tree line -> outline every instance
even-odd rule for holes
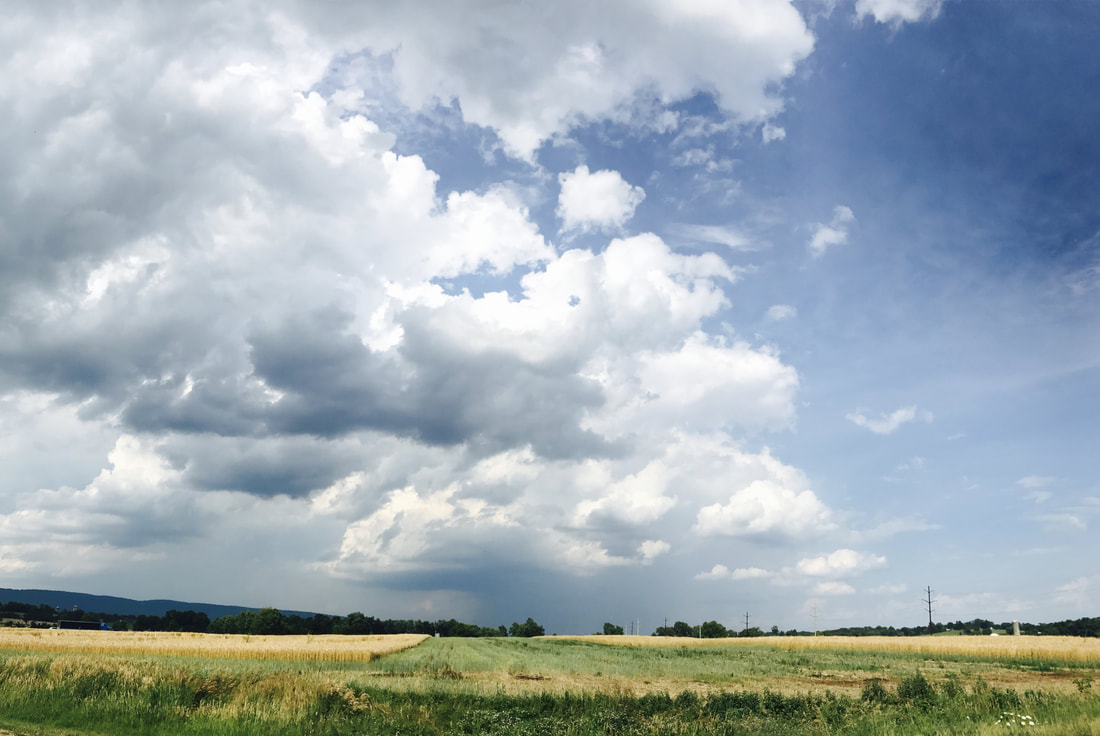
[[[819,631],[816,635],[829,636],[917,636],[955,631],[969,635],[989,635],[996,632],[1012,633],[1013,622],[1004,622],[997,624],[990,620],[977,618],[966,622],[960,621],[933,624],[931,631],[927,625],[908,627],[878,626],[843,627]],[[811,636],[814,632],[798,630],[781,631],[773,625],[768,633],[757,627],[750,627],[740,630],[728,629],[717,621],[708,621],[701,624],[691,625],[682,621],[676,621],[672,626],[658,626],[652,636],[711,638],[774,636]],[[1020,622],[1021,635],[1054,635],[1084,637],[1100,637],[1100,618],[1085,618],[1037,624]],[[605,622],[602,633],[609,635],[620,635],[624,633],[623,627]]]
[[[1002,622],[996,625],[992,620],[978,618],[965,622],[933,623],[931,629],[926,625],[911,627],[897,627],[871,626],[838,628],[820,632],[821,635],[850,636],[917,636],[929,634],[940,634],[952,631],[957,631],[965,635],[986,635],[1003,632],[1011,635],[1013,628],[1013,622]],[[1087,618],[1036,624],[1023,622],[1019,624],[1021,635],[1047,635],[1089,637],[1100,637],[1100,617]]]
[[[4,625],[48,627],[65,620],[107,623],[112,629],[119,630],[271,635],[339,634],[364,635],[413,633],[444,637],[528,637],[545,635],[545,628],[529,617],[525,622],[513,622],[510,626],[484,627],[451,619],[434,621],[397,619],[381,619],[356,612],[343,616],[284,614],[276,608],[264,608],[211,619],[204,612],[168,610],[164,616],[101,613],[59,609],[46,605],[0,602],[0,618]],[[915,636],[952,631],[975,635],[988,635],[996,631],[1012,632],[1012,622],[996,624],[990,620],[977,618],[966,622],[934,623],[930,633],[928,625],[909,627],[877,626],[845,627],[816,632],[825,636]],[[652,635],[705,638],[750,637],[770,635],[807,636],[815,632],[795,630],[781,631],[775,625],[766,633],[756,626],[734,631],[714,620],[693,625],[677,620],[672,626],[658,626]],[[1020,622],[1021,634],[1100,637],[1100,617],[1078,619],[1036,624]],[[602,633],[609,635],[623,635],[624,627],[605,622]]]
[[[766,634],[758,627],[749,627],[739,631],[728,629],[720,623],[712,620],[693,626],[683,621],[677,621],[671,626],[660,626],[653,632],[653,636],[712,638],[749,637],[763,636]],[[773,626],[773,634],[779,634],[778,628]],[[798,632],[791,632],[793,636]]]
[[[264,635],[312,635],[334,634],[357,635],[398,634],[410,633],[444,637],[527,637],[544,635],[546,629],[529,617],[525,622],[513,622],[511,626],[484,627],[451,619],[434,621],[394,619],[381,619],[355,611],[343,617],[321,614],[305,617],[295,614],[286,615],[276,608],[263,608],[256,611],[248,610],[211,620],[205,612],[169,610],[162,616],[144,614],[124,615],[57,609],[49,606],[9,602],[0,604],[0,617],[8,625],[51,626],[63,621],[105,622],[114,630],[152,631]]]

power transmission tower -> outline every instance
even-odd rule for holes
[[[818,633],[817,624],[817,607],[816,602],[812,609],[812,615],[814,626],[814,636],[816,637]]]
[[[927,605],[929,619],[928,630],[929,634],[933,633],[933,621],[932,616],[933,610],[932,605],[935,601],[932,597],[933,591],[930,586],[926,588],[926,598],[921,600]]]
[[[745,617],[745,625],[744,630],[747,630],[749,627],[749,614],[750,613],[746,612]]]

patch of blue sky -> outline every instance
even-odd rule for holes
[[[533,219],[558,249],[581,247],[600,252],[612,237],[653,231],[680,252],[713,251],[746,272],[726,290],[731,306],[704,322],[707,332],[774,346],[800,376],[798,417],[791,430],[743,438],[748,449],[769,445],[779,458],[804,470],[816,491],[839,509],[875,508],[874,514],[925,515],[957,533],[976,512],[1003,525],[993,536],[975,531],[941,553],[944,560],[982,548],[1010,551],[995,539],[1009,528],[1040,535],[1014,480],[1036,472],[1082,479],[1093,469],[1089,444],[1100,432],[1100,412],[1081,396],[1098,396],[1095,292],[1087,280],[1076,294],[1063,282],[1095,264],[1100,226],[1100,141],[1092,131],[1100,115],[1100,58],[1093,49],[1100,25],[1100,6],[1084,3],[946,3],[938,19],[897,28],[853,19],[840,9],[815,22],[816,49],[783,88],[786,108],[770,124],[784,136],[765,143],[760,126],[731,126],[707,91],[668,107],[678,121],[671,129],[604,120],[578,126],[537,151],[537,168],[495,152],[493,133],[464,123],[454,105],[420,113],[423,125],[402,121],[395,151],[417,152],[440,177],[440,194],[506,181],[525,188]],[[580,166],[618,171],[627,183],[644,188],[647,196],[621,230],[564,233],[557,215],[558,175]],[[914,405],[931,419],[908,422],[889,435],[873,435],[845,418],[855,410],[876,416]],[[449,293],[505,290],[518,299],[523,267],[503,277],[485,272],[443,282]],[[839,205],[853,211],[846,238],[815,258],[809,247],[816,226],[829,224]],[[904,545],[882,542],[897,575],[912,573]],[[769,306],[794,306],[793,319],[766,320]],[[745,247],[733,247],[699,225],[744,238]],[[1078,482],[1066,495],[1096,492]]]
[[[817,27],[818,47],[789,89],[805,123],[788,127],[792,155],[805,166],[804,180],[811,191],[887,196],[902,205],[911,200],[923,209],[1019,232],[1021,239],[990,238],[996,258],[1012,261],[1047,258],[1096,231],[1100,218],[1091,204],[1100,185],[1100,144],[1092,125],[1100,116],[1100,98],[1094,93],[1100,78],[1100,59],[1093,50],[1100,27],[1100,6],[1084,3],[948,3],[935,23],[908,25],[897,31],[867,23],[855,32],[840,14]]]

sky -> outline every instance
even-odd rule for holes
[[[1100,613],[1100,239],[1100,4],[1067,0],[1001,3],[952,0],[562,0],[558,2],[79,2],[15,3],[0,31],[0,585],[429,620],[451,618],[492,626],[533,617],[554,633],[592,633],[606,621],[648,632],[666,620],[801,629],[926,623],[929,587],[936,620],[1052,621]]]

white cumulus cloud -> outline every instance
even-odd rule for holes
[[[857,0],[855,10],[858,18],[872,16],[876,22],[896,26],[909,22],[915,22],[926,19],[935,19],[939,14],[943,5],[943,0]]]
[[[763,143],[767,144],[775,141],[782,140],[786,137],[786,130],[781,127],[773,125],[770,123],[766,123],[762,126],[761,135]]]
[[[769,307],[765,315],[766,321],[776,322],[789,320],[797,317],[797,310],[795,306],[784,304],[777,304]]]
[[[900,408],[888,414],[882,414],[877,418],[868,417],[861,411],[851,412],[845,416],[850,421],[858,426],[865,428],[876,434],[883,435],[891,434],[905,424],[914,421],[933,422],[934,416],[930,411],[920,410],[914,405]]]
[[[699,510],[695,529],[703,535],[748,536],[771,536],[790,537],[816,534],[835,528],[831,512],[810,489],[798,492],[771,481],[758,480],[731,495],[727,504],[713,504]]]
[[[817,595],[850,595],[855,593],[855,588],[851,585],[845,582],[839,581],[824,581],[816,584],[813,588],[813,593]]]
[[[834,208],[833,218],[828,224],[822,223],[815,225],[809,245],[811,253],[815,258],[822,256],[829,247],[846,243],[849,236],[849,229],[856,219],[852,210],[848,206],[839,205]]]
[[[581,165],[572,172],[559,174],[560,190],[557,211],[564,231],[614,230],[620,229],[632,218],[635,210],[645,197],[644,189],[628,184],[617,171],[605,170],[590,172],[587,166]]]
[[[695,579],[704,581],[711,580],[734,580],[734,581],[772,578],[775,574],[767,570],[758,567],[738,568],[731,570],[726,566],[722,564],[715,564],[710,571],[699,573],[695,575]]]
[[[672,545],[662,540],[646,540],[638,547],[638,552],[644,562],[649,563],[659,556],[663,555],[670,551]]]
[[[619,0],[597,3],[567,0],[546,6],[495,3],[479,0],[459,4],[434,0],[416,4],[347,4],[327,29],[350,48],[368,47],[377,55],[390,55],[401,101],[412,108],[428,110],[457,101],[465,121],[495,130],[509,154],[530,160],[542,143],[588,120],[611,118],[638,125],[667,126],[665,111],[637,103],[653,98],[673,102],[708,89],[731,120],[757,125],[781,110],[784,101],[776,88],[813,49],[813,38],[797,10],[788,3],[748,0],[714,3],[707,0],[654,0],[642,3]]]
[[[801,559],[796,566],[796,571],[803,575],[818,577],[838,577],[880,568],[886,566],[887,562],[884,556],[864,553],[849,549],[839,549],[831,553],[817,557]]]

